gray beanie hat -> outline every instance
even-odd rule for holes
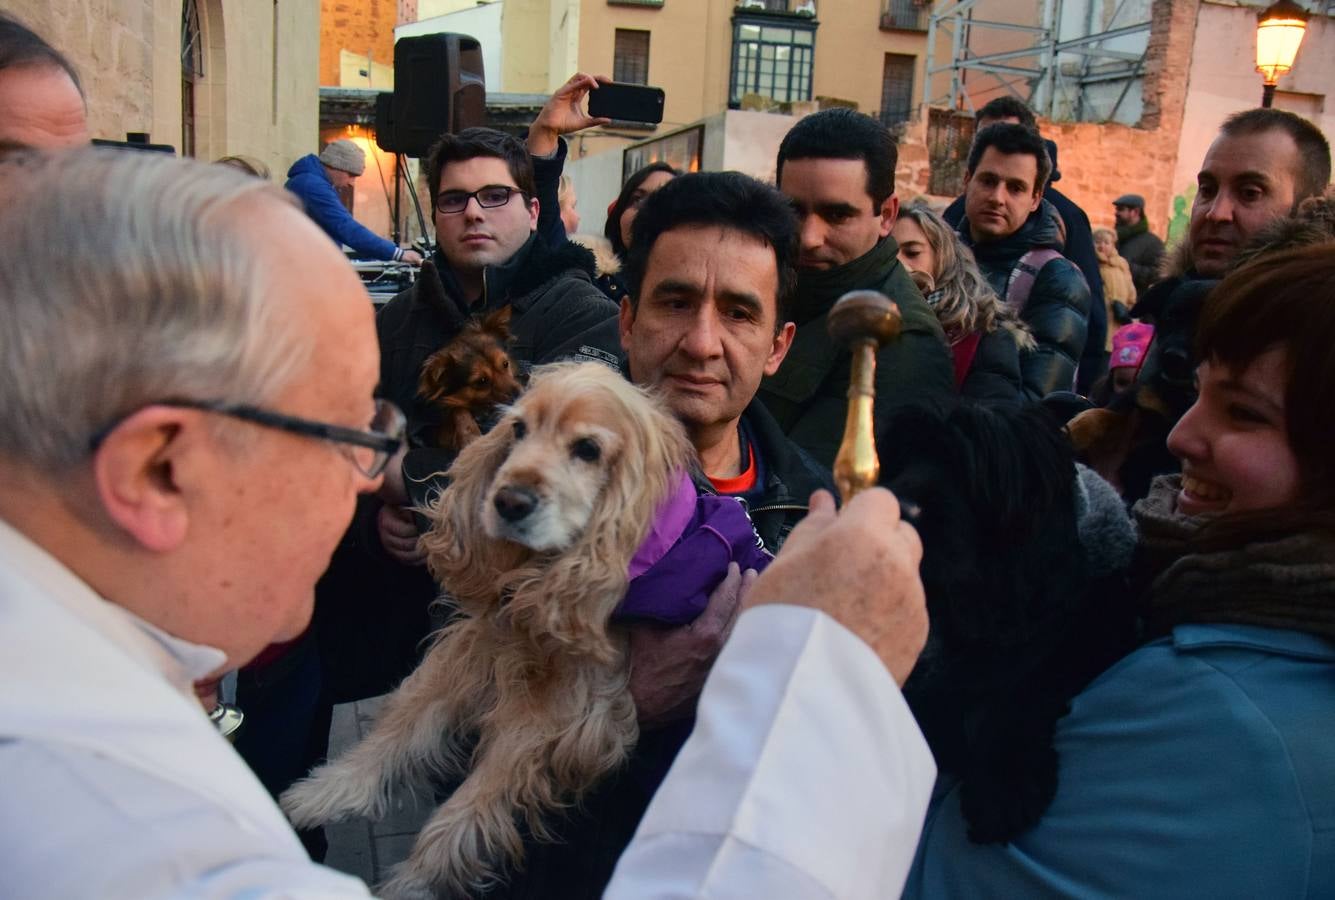
[[[338,139],[326,145],[319,155],[320,162],[329,167],[358,176],[362,174],[365,168],[365,154],[353,141],[345,139]]]

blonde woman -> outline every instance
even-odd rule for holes
[[[1035,342],[1021,321],[993,292],[979,270],[969,249],[961,244],[955,232],[938,215],[919,202],[902,208],[891,233],[899,245],[899,259],[914,276],[946,333],[954,358],[956,385],[961,395],[983,402],[1017,405],[1024,399],[1019,362],[1020,350],[1032,348]]]

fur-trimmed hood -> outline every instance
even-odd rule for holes
[[[593,254],[596,268],[595,277],[614,276],[619,275],[622,269],[622,262],[613,249],[610,241],[603,236],[585,233],[576,233],[568,236],[568,241],[583,246]]]

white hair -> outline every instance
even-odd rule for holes
[[[265,295],[272,274],[256,258],[254,239],[246,237],[244,215],[264,214],[267,200],[291,204],[294,198],[279,188],[231,169],[146,152],[89,148],[54,154],[19,153],[0,161],[0,296],[5,316],[0,341],[0,454],[45,469],[63,469],[87,458],[95,434],[141,406],[169,399],[214,400],[260,404],[284,388],[311,352],[281,297]]]

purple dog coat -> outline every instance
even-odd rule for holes
[[[649,533],[628,566],[630,581],[626,595],[613,614],[614,620],[642,619],[683,626],[698,617],[706,608],[710,594],[726,576],[729,563],[736,561],[744,572],[748,568],[762,571],[773,557],[762,547],[742,503],[733,497],[698,493],[688,474],[683,473],[676,491],[659,507]]]

